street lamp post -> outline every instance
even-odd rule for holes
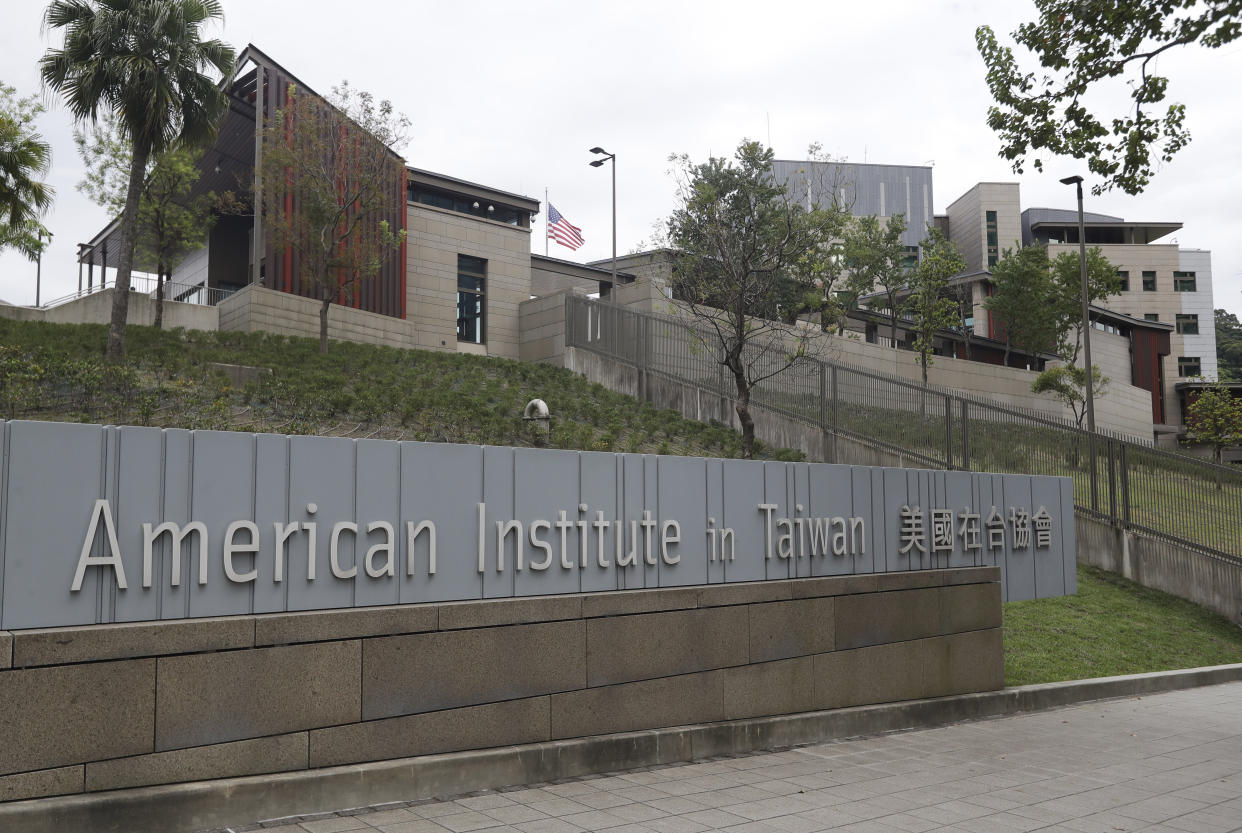
[[[48,243],[50,243],[52,238],[51,232],[40,229],[37,234],[38,238],[38,245],[36,251],[36,301],[35,306],[39,308],[41,300],[41,256],[44,245],[43,242],[45,232],[47,236]]]
[[[1095,428],[1093,380],[1093,366],[1091,357],[1088,280],[1083,199],[1083,176],[1075,175],[1060,180],[1062,184],[1072,184],[1076,186],[1078,218],[1078,235],[1079,239],[1082,323],[1085,375],[1085,404],[1087,420],[1092,492],[1091,499],[1093,509],[1097,509],[1096,484]]]
[[[612,258],[611,269],[612,285],[615,290],[617,283],[616,254],[616,156],[597,146],[590,149],[591,153],[602,154],[603,158],[594,160],[589,163],[592,167],[600,167],[607,161],[612,161]]]

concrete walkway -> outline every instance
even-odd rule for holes
[[[827,830],[854,833],[920,833],[924,831],[999,833],[1022,831],[1217,833],[1242,830],[1242,682],[1102,702],[973,723],[808,746],[792,750],[591,777],[565,783],[514,788],[450,800],[412,802],[242,828],[267,833],[371,833],[462,833],[469,831],[540,833],[605,830],[611,833],[693,833],[717,829],[738,833],[808,833]]]

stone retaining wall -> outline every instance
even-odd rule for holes
[[[603,734],[993,690],[1003,687],[1000,570],[986,567],[712,586],[11,632],[0,635],[0,801],[316,768]]]
[[[1223,615],[1236,624],[1242,624],[1242,563],[1198,551],[1130,529],[1122,529],[1104,521],[1079,513],[1076,519],[1077,560],[1121,575],[1140,584],[1193,602]]]

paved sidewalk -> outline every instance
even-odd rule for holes
[[[1023,831],[1218,833],[1242,830],[1242,682],[939,728],[822,744],[780,752],[588,777],[570,782],[508,789],[449,800],[392,805],[265,827],[263,833],[372,833],[462,833],[469,831],[540,833],[605,830],[611,833],[693,833],[717,829],[738,833],[809,833],[826,830],[854,833],[921,833],[925,831],[1000,833]]]

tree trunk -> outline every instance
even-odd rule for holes
[[[1011,343],[1009,338],[1007,334],[1006,336],[1004,353],[1003,360],[1003,366],[1008,367],[1009,362]]]
[[[161,261],[157,267],[157,281],[156,304],[154,325],[156,329],[162,329],[163,325],[163,306],[165,289],[164,284],[164,279],[165,269],[164,265]]]
[[[326,296],[326,291],[323,299],[319,315],[320,319],[320,352],[326,354],[328,351],[328,317],[331,300],[330,296]]]
[[[897,340],[896,336],[897,328],[897,313],[893,310],[891,313],[890,337],[892,349],[897,349]]]
[[[125,339],[132,268],[133,264],[140,197],[149,153],[146,148],[134,145],[126,201],[121,220],[120,257],[114,289],[107,349],[107,360],[112,363],[122,363],[125,353]]]
[[[754,451],[755,423],[749,412],[749,391],[744,394],[739,393],[739,397],[735,405],[735,409],[742,427],[742,458],[747,459],[753,459]]]
[[[926,419],[926,404],[928,381],[928,373],[927,356],[926,352],[921,352],[920,355],[922,382],[923,387],[920,393],[920,418]]]
[[[741,367],[739,358],[738,368],[730,368],[734,375],[735,385],[737,392],[735,407],[742,429],[742,455],[744,459],[753,459],[754,453],[754,421],[749,411],[750,393],[750,388],[744,372]]]

